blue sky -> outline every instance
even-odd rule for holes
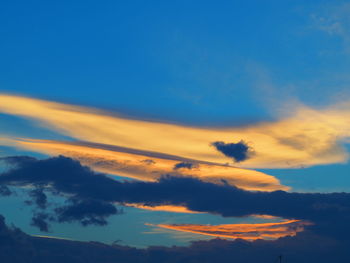
[[[0,10],[0,92],[77,105],[82,105],[119,113],[130,118],[152,120],[189,125],[210,126],[239,126],[278,120],[283,112],[290,110],[290,106],[299,103],[318,109],[333,105],[340,101],[348,101],[350,96],[350,18],[350,4],[346,1],[218,1],[106,1],[102,3],[95,1],[23,1],[14,0],[2,2]],[[258,169],[268,174],[273,175],[296,191],[313,192],[350,191],[349,165],[336,163],[300,169]],[[0,135],[24,136],[41,139],[64,140],[70,136],[37,125],[18,117],[0,114]],[[123,216],[119,220],[141,217],[143,222],[152,219],[153,213],[129,209],[133,211]],[[227,223],[227,218],[216,219],[210,215],[193,217],[197,223],[216,222]],[[3,145],[0,149],[0,156],[29,153]],[[149,243],[183,244],[163,236]],[[129,244],[145,246],[145,241],[137,241],[138,232],[134,232]],[[16,222],[15,212],[11,211],[13,222],[26,228],[25,224],[20,220]],[[107,237],[98,237],[101,241],[111,240]],[[64,233],[71,231],[57,226]],[[30,155],[43,157],[34,151]]]
[[[31,96],[90,105],[116,110],[135,116],[191,123],[227,125],[228,120],[233,124],[237,121],[245,122],[270,118],[274,116],[266,108],[272,102],[276,103],[290,99],[297,99],[312,104],[326,104],[345,90],[348,82],[347,70],[349,66],[347,47],[348,43],[341,34],[325,32],[321,23],[335,23],[331,20],[323,22],[322,18],[328,19],[344,2],[336,1],[319,1],[307,4],[303,1],[222,1],[219,5],[208,1],[175,1],[171,3],[138,1],[119,2],[107,1],[102,5],[94,1],[62,1],[58,3],[14,1],[6,1],[1,10],[3,40],[0,47],[2,60],[0,84],[2,90]]]

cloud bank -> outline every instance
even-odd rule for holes
[[[253,215],[270,215],[293,220],[311,221],[315,224],[312,228],[319,228],[327,231],[336,224],[337,230],[350,219],[350,194],[344,193],[289,193],[281,190],[271,192],[247,191],[228,184],[220,185],[202,181],[195,178],[165,176],[154,182],[128,181],[118,181],[83,166],[79,162],[63,156],[40,160],[33,158],[16,156],[18,157],[2,158],[3,161],[9,161],[14,167],[0,175],[0,185],[23,187],[33,187],[68,197],[69,206],[55,210],[55,218],[61,221],[79,220],[82,224],[105,224],[105,218],[120,211],[113,208],[113,204],[136,204],[149,207],[170,206],[185,207],[190,211],[211,213],[227,217],[241,217]],[[45,198],[41,198],[42,192],[36,190],[35,194],[30,194],[39,206],[45,207]],[[333,228],[332,232],[343,236],[343,231],[336,232]]]
[[[348,123],[350,112],[350,103],[345,103],[319,110],[303,106],[299,106],[289,111],[289,115],[275,122],[269,122],[243,127],[205,128],[150,121],[130,119],[95,109],[23,97],[2,94],[0,98],[0,112],[7,114],[15,115],[35,120],[45,127],[60,133],[79,140],[131,148],[136,146],[140,150],[150,151],[179,156],[186,158],[216,163],[228,163],[231,159],[217,152],[209,143],[218,141],[229,142],[234,138],[248,142],[254,150],[254,155],[240,164],[243,168],[273,168],[309,166],[322,164],[339,163],[344,162],[348,159],[348,155],[341,144],[350,138],[350,129]]]
[[[69,262],[83,263],[88,262],[124,262],[147,263],[160,263],[164,262],[175,263],[185,262],[222,263],[229,263],[233,261],[237,263],[252,262],[268,263],[276,261],[280,254],[286,261],[303,263],[314,262],[322,263],[350,261],[350,254],[348,248],[350,244],[349,240],[345,241],[338,241],[334,239],[307,231],[299,233],[294,237],[285,237],[274,241],[258,240],[250,242],[239,239],[232,241],[228,241],[220,239],[215,239],[208,241],[195,241],[188,247],[150,247],[142,249],[118,245],[108,245],[96,242],[80,242],[51,237],[36,237],[27,235],[17,228],[6,226],[4,217],[0,215],[0,253],[4,262],[20,263],[25,262],[35,262],[39,263],[50,262],[54,263]]]
[[[299,232],[303,231],[305,226],[310,225],[310,223],[297,220],[291,220],[275,223],[247,224],[233,224],[213,225],[179,224],[159,224],[154,226],[158,227],[178,231],[198,234],[208,236],[227,238],[234,239],[240,238],[248,240],[265,239],[275,239],[286,236],[295,236]]]
[[[94,170],[118,176],[121,176],[144,181],[155,181],[165,174],[177,176],[195,177],[205,181],[221,184],[225,182],[247,190],[261,190],[265,191],[282,190],[288,190],[289,188],[280,184],[279,180],[274,177],[261,172],[249,169],[245,169],[224,165],[188,159],[177,156],[172,156],[159,153],[135,150],[136,149],[123,148],[110,145],[99,144],[95,144],[84,142],[66,142],[42,140],[12,140],[13,145],[23,148],[52,155],[64,155],[78,160],[83,164],[93,168]]]

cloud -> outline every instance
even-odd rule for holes
[[[325,5],[317,12],[312,14],[311,17],[312,23],[314,28],[322,31],[326,33],[330,36],[335,36],[341,39],[343,46],[345,52],[349,54],[350,52],[350,28],[349,30],[350,22],[349,16],[350,10],[350,4],[346,2],[347,3],[334,3]]]
[[[322,164],[341,163],[348,160],[348,155],[341,144],[350,138],[350,129],[347,123],[350,107],[349,102],[342,103],[323,109],[314,109],[300,105],[288,110],[288,115],[275,122],[267,122],[241,127],[210,127],[206,128],[150,121],[130,119],[96,109],[46,101],[24,97],[7,95],[3,94],[0,98],[0,112],[35,120],[43,126],[52,130],[79,140],[112,145],[120,147],[132,148],[136,146],[140,150],[179,156],[185,158],[215,163],[227,163],[230,159],[216,151],[209,143],[220,141],[228,142],[233,138],[238,138],[249,143],[256,153],[240,165],[246,168],[273,168],[309,166]]]
[[[182,163],[178,163],[174,165],[174,170],[175,170],[183,168],[191,169],[195,167],[197,167],[199,166],[189,162],[180,162]]]
[[[29,195],[38,207],[42,209],[45,209],[47,205],[47,197],[42,188],[38,188],[31,190],[29,193]]]
[[[291,220],[282,222],[272,223],[250,224],[235,224],[213,225],[184,224],[158,224],[154,226],[158,227],[183,232],[188,232],[208,236],[227,238],[235,239],[240,238],[248,240],[265,239],[275,239],[286,236],[295,236],[299,232],[303,231],[305,226],[310,225],[310,223],[297,220]]]
[[[261,172],[249,169],[245,169],[224,165],[194,160],[185,159],[177,156],[171,156],[158,153],[150,152],[118,147],[110,145],[82,142],[69,142],[41,140],[13,140],[14,145],[23,148],[52,155],[64,155],[75,159],[99,172],[136,179],[144,181],[155,181],[165,174],[177,176],[196,177],[204,181],[222,184],[224,179],[228,183],[247,190],[262,190],[266,191],[281,190],[288,190],[289,188],[280,184],[279,180],[274,177]],[[192,169],[174,169],[179,163],[192,163]],[[12,163],[16,160],[10,160]]]
[[[0,196],[9,196],[13,193],[12,192],[8,187],[4,185],[0,185]]]
[[[228,185],[219,185],[201,181],[195,178],[164,177],[155,182],[125,181],[117,181],[81,165],[76,161],[62,156],[41,160],[33,159],[29,162],[23,157],[11,158],[13,167],[0,175],[0,185],[35,187],[67,195],[75,200],[68,204],[68,208],[60,211],[69,221],[72,215],[81,219],[90,220],[101,213],[106,217],[114,212],[110,205],[116,202],[140,204],[145,206],[170,205],[184,206],[193,211],[207,212],[227,216],[263,215],[268,214],[292,219],[285,222],[253,226],[249,224],[218,226],[188,225],[166,226],[207,235],[239,236],[250,240],[257,236],[268,239],[286,234],[296,236],[280,238],[274,241],[258,240],[246,243],[240,239],[232,242],[217,239],[210,241],[195,242],[189,247],[152,247],[145,249],[139,249],[117,245],[109,246],[97,243],[76,242],[64,240],[30,237],[19,230],[7,228],[2,217],[0,217],[0,252],[5,262],[14,262],[14,251],[23,261],[44,262],[55,262],[51,258],[68,259],[77,258],[83,262],[91,261],[106,262],[116,261],[133,262],[188,262],[192,261],[207,262],[231,262],[234,256],[235,262],[245,262],[249,261],[270,262],[283,253],[288,259],[299,262],[327,262],[340,259],[345,260],[350,259],[348,250],[349,244],[350,194],[344,193],[323,194],[319,193],[290,193],[282,191],[266,192],[250,192]],[[44,231],[49,230],[48,222],[51,215],[36,213],[31,222]],[[298,220],[312,221],[315,225],[308,225]],[[82,204],[83,200],[94,200],[92,204]],[[79,207],[70,211],[70,205]]]
[[[58,215],[58,222],[70,222],[78,220],[83,226],[94,225],[98,225],[102,226],[107,224],[106,217],[120,213],[115,207],[115,206],[107,202],[103,202],[98,200],[91,199],[83,200],[75,199],[71,199],[69,205],[60,207],[55,209],[55,211]]]
[[[8,186],[33,186],[42,188],[66,195],[79,201],[73,203],[73,207],[78,210],[73,213],[71,207],[55,211],[65,215],[68,220],[73,215],[82,222],[95,222],[117,212],[108,204],[136,204],[151,207],[155,207],[164,205],[185,207],[191,211],[211,213],[229,217],[242,217],[252,215],[270,215],[293,220],[304,220],[314,222],[316,227],[322,226],[324,230],[336,222],[340,226],[340,219],[345,222],[350,219],[350,193],[290,193],[282,191],[266,192],[254,192],[243,190],[231,185],[219,185],[207,182],[194,178],[165,176],[154,182],[126,181],[118,181],[96,172],[67,157],[60,156],[46,159],[20,163],[18,157],[15,167],[0,175],[0,184]],[[87,203],[81,202],[87,200],[95,200]],[[344,235],[340,231],[338,235]]]
[[[198,212],[190,210],[184,206],[174,205],[148,205],[133,203],[124,203],[123,205],[137,208],[152,211],[162,211],[176,213],[197,214],[202,212]]]
[[[33,216],[31,221],[31,225],[38,228],[40,231],[45,232],[49,232],[49,225],[47,221],[47,220],[52,219],[51,216],[46,213],[40,212],[42,213],[37,213]]]
[[[217,141],[210,144],[215,147],[218,151],[224,154],[225,156],[230,157],[236,162],[241,162],[247,160],[250,156],[252,151],[248,145],[242,140],[240,142],[236,143],[225,143],[221,141]]]
[[[150,159],[146,159],[141,161],[147,164],[147,165],[151,165],[156,163],[154,160]]]
[[[233,261],[237,263],[250,262],[257,262],[266,263],[275,261],[280,254],[287,261],[305,263],[312,261],[320,263],[337,262],[346,262],[350,261],[349,240],[341,241],[308,231],[302,232],[293,237],[286,237],[275,240],[259,240],[248,242],[241,239],[230,241],[215,239],[208,241],[197,241],[186,247],[175,246],[171,247],[156,246],[142,249],[115,244],[109,245],[96,242],[81,242],[52,237],[42,237],[30,236],[24,233],[20,229],[6,226],[4,217],[0,215],[0,254],[4,262],[50,262],[54,263],[63,262],[124,262],[153,263],[169,262],[176,263],[184,262],[221,263],[228,263]]]
[[[29,191],[29,195],[34,199],[37,206],[41,211],[35,211],[31,221],[31,225],[39,228],[43,232],[49,232],[50,222],[57,222],[61,223],[66,222],[72,222],[77,221],[83,226],[96,225],[100,226],[104,226],[108,224],[106,218],[110,216],[122,213],[122,210],[118,210],[113,204],[106,202],[92,199],[70,198],[66,199],[66,205],[60,205],[53,209],[53,211],[49,211],[46,206],[46,196],[41,189],[33,189],[35,190]],[[40,197],[45,195],[45,202],[44,204],[37,199],[38,195],[33,197],[33,193],[39,193]],[[46,208],[46,212],[42,212],[45,210]],[[25,203],[29,204],[28,202]]]
[[[24,156],[19,156],[15,157],[9,157],[1,158],[0,160],[7,162],[14,167],[5,172],[0,176],[0,184],[1,188],[7,187],[5,184],[29,188],[28,196],[32,199],[25,204],[35,204],[40,211],[35,210],[31,225],[37,227],[42,231],[48,232],[49,226],[49,222],[67,222],[78,221],[84,226],[93,224],[102,226],[107,224],[106,218],[121,212],[112,203],[91,199],[87,194],[83,195],[79,190],[74,191],[74,185],[80,184],[78,180],[89,179],[94,173],[89,168],[81,166],[79,163],[68,158],[62,157],[43,160],[38,160],[34,158],[28,158]],[[66,205],[57,205],[53,211],[49,211],[48,206],[48,198],[44,191],[48,191],[54,194],[59,194],[67,198]],[[103,176],[100,181],[108,178]],[[88,182],[83,189],[91,182]],[[93,184],[88,187],[94,187]]]

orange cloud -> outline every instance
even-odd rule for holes
[[[141,209],[152,211],[173,212],[171,213],[182,213],[197,214],[202,213],[190,210],[186,207],[182,206],[166,205],[153,206],[149,206],[145,205],[128,203],[129,204],[124,204],[125,206],[129,206]]]
[[[338,163],[347,161],[348,155],[339,143],[350,139],[350,103],[345,103],[336,107],[331,107],[321,110],[300,106],[290,112],[289,116],[275,122],[261,123],[244,127],[227,127],[223,128],[207,127],[197,127],[160,122],[130,119],[95,109],[17,96],[5,95],[0,95],[0,112],[20,116],[38,121],[41,125],[68,136],[81,140],[130,148],[136,147],[141,150],[159,152],[207,162],[220,163],[232,162],[232,160],[218,152],[209,144],[216,141],[235,142],[243,140],[249,143],[255,154],[239,166],[247,168],[275,168],[308,166],[322,164]]]
[[[295,236],[299,232],[303,231],[305,226],[312,224],[304,221],[296,220],[291,220],[275,223],[247,224],[234,224],[212,225],[181,224],[163,224],[153,225],[149,224],[147,225],[155,226],[160,228],[173,230],[182,232],[186,232],[208,236],[233,239],[239,238],[244,239],[250,240],[263,239],[275,239],[286,236]]]
[[[274,177],[254,170],[238,168],[231,166],[224,165],[182,158],[182,157],[138,150],[107,145],[95,144],[79,142],[65,142],[42,140],[12,140],[19,147],[24,148],[52,155],[56,155],[60,154],[74,158],[78,160],[83,164],[91,167],[95,170],[106,173],[146,181],[154,181],[166,174],[176,176],[190,176],[199,178],[205,181],[222,184],[224,180],[228,183],[247,190],[260,190],[265,191],[284,190],[288,190],[289,188],[280,184],[280,182]],[[197,165],[191,169],[186,168],[174,169],[175,165],[182,161],[188,161]]]

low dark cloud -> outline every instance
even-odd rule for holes
[[[102,218],[118,213],[111,206],[114,202],[125,203],[137,203],[151,206],[162,205],[178,205],[185,206],[191,210],[216,214],[228,217],[240,217],[255,214],[266,214],[291,219],[301,219],[321,223],[336,220],[340,218],[350,220],[350,194],[346,193],[291,193],[282,191],[268,192],[252,192],[243,190],[230,185],[218,185],[202,181],[198,179],[185,177],[170,177],[166,176],[155,182],[125,181],[117,181],[102,174],[95,172],[72,159],[61,156],[43,160],[27,161],[27,159],[22,163],[17,159],[16,166],[0,176],[0,185],[25,186],[33,186],[68,195],[74,200],[81,200],[73,202],[71,207],[56,209],[56,213],[60,212],[68,217],[61,217],[67,219],[74,215],[83,224],[96,223],[105,223],[97,217],[99,213]]]
[[[0,185],[0,196],[9,196],[13,193],[12,192],[6,185]]]
[[[94,188],[95,183],[115,181],[102,175],[96,174],[86,167],[81,166],[79,162],[63,157],[51,158],[44,160],[38,160],[32,157],[20,156],[2,158],[1,160],[12,166],[0,176],[0,190],[4,195],[12,194],[9,191],[8,185],[30,188],[27,192],[30,199],[24,203],[31,205],[35,205],[34,214],[31,225],[38,227],[41,231],[48,232],[50,222],[66,222],[79,221],[83,226],[92,225],[107,225],[106,217],[122,212],[112,204],[99,199],[90,198],[88,192],[90,188]],[[52,211],[48,210],[48,199],[45,191],[55,195],[60,195],[65,198],[68,198],[65,205],[51,205],[56,206]],[[97,181],[92,180],[97,178]]]
[[[66,222],[79,222],[83,226],[94,225],[103,226],[108,224],[107,219],[110,216],[123,213],[122,209],[117,209],[113,204],[99,200],[89,199],[70,198],[66,200],[65,205],[58,205],[52,210],[47,209],[46,195],[41,190],[36,189],[29,192],[29,195],[33,195],[33,193],[40,193],[32,198],[37,201],[25,202],[28,204],[36,204],[36,206],[39,210],[34,209],[34,214],[31,220],[31,225],[36,227],[43,232],[49,232],[50,224],[52,222],[57,222],[61,223]],[[45,195],[45,202],[39,201],[38,200],[42,199]]]
[[[215,240],[196,242],[189,247],[152,247],[145,249],[139,249],[116,245],[109,246],[98,243],[87,243],[29,237],[20,231],[7,228],[2,221],[0,225],[0,254],[11,258],[5,258],[4,262],[68,262],[174,262],[239,262],[273,262],[279,254],[284,254],[289,262],[333,262],[337,260],[349,261],[350,230],[348,224],[350,217],[350,193],[291,193],[282,191],[268,192],[252,192],[243,190],[227,184],[220,185],[204,182],[194,178],[174,177],[165,176],[156,182],[124,181],[116,181],[100,173],[96,173],[72,159],[61,156],[42,160],[23,158],[10,158],[13,167],[0,175],[0,186],[32,186],[29,194],[40,210],[47,209],[48,205],[43,195],[47,191],[68,197],[65,205],[54,208],[54,215],[44,211],[35,212],[31,223],[43,231],[49,231],[48,221],[68,222],[77,220],[84,225],[94,224],[103,225],[107,223],[106,218],[120,212],[113,203],[137,203],[150,206],[163,205],[182,205],[192,210],[234,217],[255,214],[267,214],[286,218],[312,221],[314,225],[307,227],[305,231],[298,234],[294,237],[286,237],[273,241],[265,241],[261,240],[250,242],[240,240],[232,241]],[[15,250],[18,258],[14,257]]]
[[[55,211],[58,216],[58,222],[66,222],[79,221],[83,226],[92,225],[98,225],[102,226],[107,224],[106,218],[109,216],[114,215],[121,212],[116,209],[115,206],[107,202],[91,199],[84,200],[74,199],[70,199],[69,202],[71,204],[56,208]]]
[[[37,188],[30,191],[29,190],[29,195],[38,208],[43,209],[45,209],[47,205],[47,197],[42,188]]]
[[[39,213],[35,213],[31,220],[31,225],[38,228],[40,231],[45,232],[49,232],[49,227],[48,220],[52,219],[50,215],[46,213],[41,212]]]
[[[232,158],[236,162],[241,162],[246,160],[250,157],[252,153],[252,149],[247,145],[247,143],[242,140],[240,142],[236,143],[227,143],[220,141],[213,142],[211,145],[215,147],[218,151],[222,153],[226,156]]]
[[[193,262],[210,263],[214,262],[221,263],[236,263],[255,262],[264,263],[277,262],[278,255],[282,255],[285,262],[307,263],[312,262],[322,263],[337,262],[350,262],[349,241],[340,241],[307,231],[300,233],[294,237],[285,237],[274,241],[260,240],[249,242],[239,239],[232,241],[217,239],[206,241],[197,241],[186,247],[175,246],[171,247],[156,246],[140,249],[116,244],[108,245],[96,242],[82,242],[58,239],[29,236],[17,228],[5,226],[4,217],[0,215],[0,253],[2,262],[18,263],[29,262],[44,263],[48,262],[52,263],[71,262],[79,263],[94,262],[106,263],[113,262],[156,263],[168,262],[173,263]]]

